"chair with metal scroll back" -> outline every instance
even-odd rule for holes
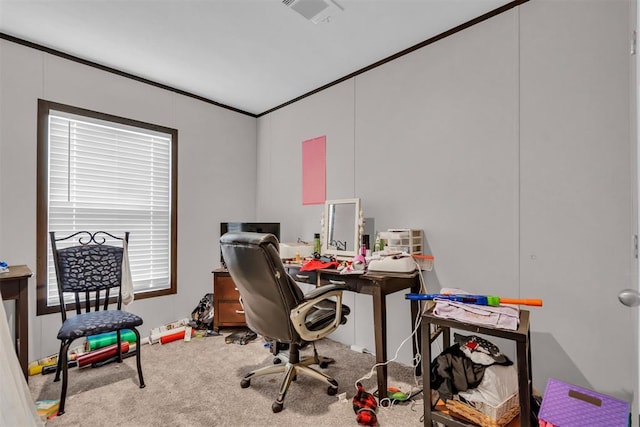
[[[109,233],[101,231],[96,232],[80,231],[65,237],[56,238],[54,231],[49,233],[51,242],[60,302],[62,324],[56,337],[61,341],[56,374],[54,381],[59,381],[62,371],[62,388],[58,415],[64,414],[68,377],[68,351],[71,344],[75,339],[109,332],[116,332],[116,361],[122,362],[121,331],[127,329],[135,332],[136,342],[135,354],[140,388],[145,388],[141,366],[140,353],[140,335],[136,327],[142,325],[143,319],[132,313],[122,310],[123,259],[128,262],[126,257],[129,232],[125,233],[124,237],[117,237]],[[64,300],[67,293],[73,293],[76,315],[67,317],[67,310],[74,310]]]
[[[288,347],[288,357],[278,355],[273,364],[253,371],[245,375],[241,382],[241,388],[249,387],[252,379],[259,376],[282,373],[283,377],[278,396],[272,406],[273,412],[279,412],[283,409],[284,399],[291,382],[295,380],[297,373],[321,380],[328,386],[327,393],[334,396],[337,392],[338,384],[335,379],[309,366],[315,363],[323,367],[332,359],[319,357],[315,347],[315,342],[329,335],[341,324],[345,323],[349,308],[342,304],[342,291],[346,289],[338,285],[321,286],[306,294],[286,272],[279,254],[279,244],[275,236],[271,234],[244,232],[230,232],[223,235],[220,240],[222,253],[228,270],[239,291],[248,327],[272,343],[272,351]],[[300,349],[309,344],[313,345],[313,356],[300,357]]]

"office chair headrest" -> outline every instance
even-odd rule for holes
[[[277,238],[272,234],[249,232],[228,232],[221,236],[220,242],[223,244],[230,244],[253,245],[261,246],[266,245],[273,245],[279,254],[279,243]]]

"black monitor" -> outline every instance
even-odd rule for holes
[[[241,231],[273,234],[280,241],[280,222],[220,222],[220,236],[221,236],[228,232],[237,232]],[[220,260],[224,267],[224,261],[221,254]]]

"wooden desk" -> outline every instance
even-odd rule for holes
[[[470,323],[466,323],[451,319],[440,318],[433,315],[433,306],[423,316],[422,339],[423,360],[426,362],[423,379],[424,388],[423,395],[430,396],[431,373],[429,367],[432,359],[431,350],[431,344],[442,332],[443,336],[443,348],[448,348],[451,344],[451,329],[470,331],[480,334],[499,337],[515,341],[516,345],[516,357],[520,414],[520,427],[531,427],[530,415],[532,388],[531,353],[530,336],[529,311],[520,310],[519,328],[515,331],[488,327]],[[474,426],[469,424],[454,418],[447,414],[436,410],[432,411],[429,402],[429,397],[424,398],[424,425],[431,427],[433,421],[437,421],[447,426],[460,427]],[[436,325],[436,329],[433,333],[429,333],[431,324]]]
[[[32,275],[31,270],[25,265],[18,265],[14,266],[9,266],[9,272],[0,273],[0,293],[3,300],[15,300],[15,343],[17,355],[26,380],[28,381],[28,287],[28,280]]]
[[[387,353],[387,325],[386,296],[395,292],[408,289],[413,293],[420,293],[420,278],[417,272],[403,274],[399,273],[370,272],[360,275],[341,275],[336,269],[323,269],[310,272],[317,274],[317,285],[324,285],[332,283],[345,285],[350,291],[373,296],[373,307],[375,346],[376,363],[381,364],[377,368],[377,378],[378,394],[380,398],[386,397],[387,383],[387,365],[383,363],[388,360]],[[413,300],[411,304],[411,310],[412,330],[419,312],[419,301]],[[284,264],[291,274],[293,270],[299,270],[299,266],[288,264]],[[416,340],[412,340],[414,356],[420,350],[416,344]],[[419,366],[415,369],[418,374],[422,371]],[[417,330],[418,336],[420,336],[420,329]]]

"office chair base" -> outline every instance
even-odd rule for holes
[[[331,364],[335,363],[335,359],[323,356],[319,356],[317,361],[315,361],[315,364],[318,364],[320,368],[325,369]],[[277,354],[272,361],[274,365],[282,363],[287,363],[289,360],[288,355],[284,354]]]
[[[329,366],[329,364],[335,363],[335,359],[321,356],[319,358],[319,362],[318,364],[320,368],[325,369]]]
[[[272,374],[280,374],[284,373],[284,377],[282,381],[277,399],[272,405],[272,411],[275,413],[280,412],[283,408],[285,396],[292,381],[294,381],[298,374],[317,379],[323,382],[327,385],[327,395],[337,395],[338,384],[335,379],[308,366],[321,363],[317,355],[312,356],[304,357],[297,363],[286,362],[268,366],[258,369],[249,373],[242,379],[240,384],[242,388],[249,388],[252,378]],[[325,363],[325,358],[321,358]]]

